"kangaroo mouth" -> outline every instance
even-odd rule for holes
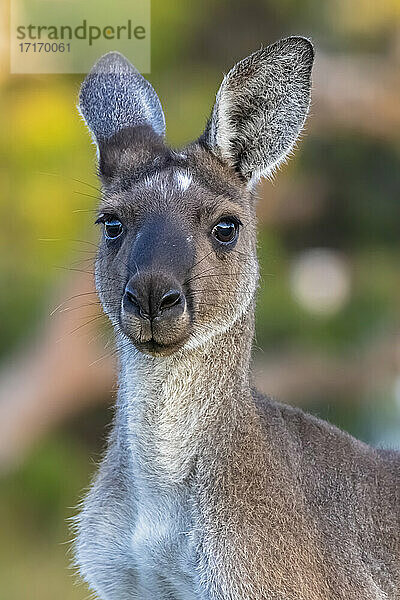
[[[174,323],[165,324],[161,326],[155,322],[151,323],[149,322],[145,323],[141,322],[136,319],[127,319],[122,316],[120,319],[120,327],[125,336],[129,339],[140,352],[153,356],[168,356],[176,352],[184,346],[190,336],[190,323],[186,318]]]
[[[139,351],[152,356],[169,356],[173,354],[182,348],[188,337],[186,337],[178,342],[170,343],[161,343],[157,341],[153,338],[145,342],[140,342],[136,340],[132,340],[135,346]]]

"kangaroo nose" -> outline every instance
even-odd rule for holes
[[[124,310],[142,318],[150,320],[157,318],[175,317],[182,313],[185,307],[185,299],[183,293],[175,287],[170,287],[162,282],[142,279],[138,281],[130,281],[126,286],[123,299],[123,306]]]

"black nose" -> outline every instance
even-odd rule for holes
[[[171,287],[171,282],[155,278],[137,276],[129,281],[125,289],[123,300],[123,306],[124,310],[142,318],[151,320],[157,318],[177,317],[182,313],[185,307],[185,298],[181,290],[176,285]]]

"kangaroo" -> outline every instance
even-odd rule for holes
[[[400,600],[399,453],[372,448],[319,419],[260,395],[252,386],[251,357],[258,272],[256,252],[255,187],[261,177],[269,176],[293,150],[309,110],[313,46],[305,37],[291,37],[262,48],[235,65],[224,78],[203,135],[180,151],[169,148],[164,141],[165,119],[155,90],[124,57],[115,51],[100,58],[81,86],[79,108],[97,146],[102,198],[97,221],[103,228],[95,271],[96,286],[104,309],[114,327],[120,362],[119,389],[113,426],[106,453],[77,519],[76,563],[91,588],[102,600]]]

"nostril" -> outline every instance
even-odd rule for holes
[[[139,303],[138,298],[135,292],[131,290],[127,289],[125,291],[125,295],[128,301],[135,306],[135,307],[140,308],[140,304]]]
[[[131,312],[132,311],[144,319],[148,319],[149,317],[148,313],[146,312],[138,295],[136,291],[126,287],[124,296],[124,300],[126,308]]]
[[[159,307],[160,310],[164,310],[180,304],[182,299],[182,295],[181,292],[177,290],[171,289],[162,296]]]

